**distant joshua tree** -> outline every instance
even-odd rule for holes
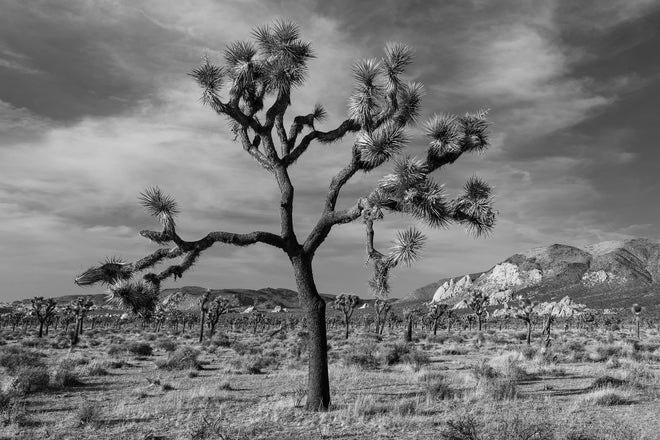
[[[458,303],[454,308],[468,308],[472,311],[478,322],[478,331],[481,332],[482,328],[483,316],[487,313],[486,308],[490,300],[490,296],[480,289],[470,287],[467,291],[468,298]],[[471,329],[471,322],[470,327]]]
[[[77,345],[79,341],[79,337],[83,332],[83,324],[86,314],[93,308],[94,304],[91,298],[80,297],[70,303],[66,308],[66,314],[72,317],[75,322],[75,326],[71,341],[71,345],[73,346]]]
[[[642,308],[639,304],[634,304],[631,308],[632,313],[635,315],[636,327],[636,332],[637,338],[639,341],[640,337],[640,316],[643,309]]]
[[[205,323],[205,319],[208,312],[208,302],[210,298],[211,289],[207,289],[204,294],[200,297],[199,301],[200,309],[200,324],[199,343],[203,342],[204,327]]]
[[[345,293],[340,293],[335,299],[333,304],[333,308],[342,312],[344,320],[345,328],[345,339],[348,339],[349,335],[349,326],[350,320],[355,309],[359,303],[360,299],[357,295]]]
[[[522,320],[527,325],[527,334],[526,339],[527,345],[531,345],[532,319],[537,310],[539,304],[531,299],[523,296],[518,296],[517,298],[504,304],[504,308],[496,311],[496,315],[507,316],[513,317]]]
[[[387,321],[387,315],[391,309],[391,305],[386,299],[378,298],[374,304],[374,308],[376,312],[376,334],[382,335],[385,325]]]
[[[448,304],[433,302],[429,302],[431,303],[427,303],[428,310],[427,315],[433,322],[433,332],[434,336],[437,335],[438,322],[443,315],[447,312],[448,308]]]
[[[568,318],[581,315],[587,307],[583,304],[575,303],[570,297],[566,296],[557,302],[545,302],[538,305],[538,314],[546,317],[546,318],[542,334],[545,335],[545,346],[548,347],[551,342],[551,327],[556,318]]]
[[[209,330],[209,336],[211,337],[214,335],[216,327],[218,323],[221,316],[229,312],[230,300],[224,297],[218,296],[210,303],[208,308]]]
[[[438,228],[457,221],[479,234],[491,230],[495,220],[490,185],[475,177],[469,179],[463,193],[454,198],[448,198],[442,187],[431,178],[431,173],[457,161],[464,153],[481,152],[489,146],[487,111],[458,115],[433,116],[424,128],[429,144],[424,159],[405,157],[401,154],[411,138],[405,130],[415,125],[421,112],[422,84],[405,82],[402,77],[413,58],[412,49],[399,43],[387,44],[383,58],[358,61],[352,71],[356,86],[348,101],[348,117],[336,127],[326,131],[317,127],[328,115],[323,107],[317,104],[310,113],[293,117],[289,130],[285,126],[285,115],[291,105],[292,91],[304,84],[309,62],[314,56],[309,42],[301,40],[298,27],[293,23],[277,22],[271,26],[260,26],[252,31],[253,40],[230,43],[224,51],[224,65],[218,67],[207,59],[190,74],[202,89],[202,102],[228,121],[231,131],[246,153],[274,177],[281,194],[279,203],[280,225],[278,233],[256,231],[248,233],[212,232],[203,237],[189,241],[181,237],[173,219],[180,212],[177,203],[157,188],[146,190],[141,197],[142,204],[162,225],[162,231],[141,231],[141,235],[162,247],[150,255],[133,263],[116,263],[106,269],[103,265],[91,269],[77,279],[78,284],[111,283],[110,291],[137,309],[150,305],[157,296],[162,281],[183,276],[204,252],[217,243],[245,246],[260,243],[280,249],[291,262],[301,305],[305,312],[309,339],[308,388],[306,407],[312,410],[326,410],[330,403],[325,312],[326,305],[315,284],[312,263],[316,252],[335,226],[361,219],[379,218],[384,211],[405,213]],[[306,238],[299,238],[294,227],[294,187],[289,170],[305,154],[311,151],[313,140],[329,146],[349,135],[354,135],[348,150],[343,150],[349,159],[331,180],[319,219]],[[341,189],[358,173],[372,171],[393,159],[395,164],[393,173],[387,176],[371,191],[358,198],[347,208],[337,208]],[[139,282],[134,275],[175,257],[182,260],[157,273],[146,273]],[[102,273],[95,277],[86,275],[97,271]]]
[[[52,316],[55,312],[56,304],[55,300],[51,298],[46,300],[42,297],[37,296],[31,299],[31,314],[36,317],[39,323],[39,328],[38,337],[41,338],[43,337],[43,331],[44,325]]]

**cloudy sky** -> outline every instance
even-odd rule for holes
[[[220,63],[225,43],[249,37],[251,28],[281,18],[295,20],[316,51],[306,86],[294,92],[292,113],[308,113],[316,102],[324,104],[330,116],[322,128],[329,128],[346,117],[346,102],[351,90],[350,66],[356,59],[381,56],[384,43],[395,40],[414,46],[417,57],[408,78],[425,83],[424,115],[490,108],[492,148],[484,154],[464,158],[435,176],[454,195],[470,175],[477,174],[494,185],[500,218],[492,236],[473,240],[460,227],[425,231],[430,238],[422,261],[410,269],[397,269],[392,280],[394,296],[403,296],[415,288],[438,279],[486,269],[519,250],[558,242],[577,245],[637,236],[659,238],[660,126],[657,107],[660,96],[660,2],[643,0],[561,1],[321,1],[204,1],[160,0],[135,2],[76,0],[39,1],[3,0],[0,29],[0,300],[101,291],[74,287],[74,274],[110,255],[135,260],[155,248],[136,234],[140,229],[157,227],[136,202],[139,192],[153,184],[176,197],[180,205],[179,232],[185,239],[196,239],[214,229],[246,233],[256,228],[278,232],[278,192],[274,181],[233,142],[224,120],[199,103],[199,91],[187,75],[205,54]],[[295,287],[288,261],[276,250],[267,247],[233,248],[216,244],[178,284],[242,288]],[[337,226],[315,257],[316,282],[321,292],[349,291],[368,297],[362,224]],[[313,147],[295,168],[297,235],[304,236],[318,217],[330,176],[350,158],[349,137],[342,143]],[[388,170],[358,176],[346,187],[340,205],[349,206]],[[378,226],[376,238],[380,248],[387,248],[397,229],[414,224],[408,219],[393,215]],[[422,155],[425,145],[417,135],[408,153]]]

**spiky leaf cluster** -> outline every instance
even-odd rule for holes
[[[93,266],[86,270],[75,278],[74,283],[80,286],[86,286],[98,283],[110,285],[120,279],[129,279],[132,275],[130,268],[124,261],[116,257],[106,258],[105,263],[102,263],[97,266]]]
[[[453,201],[451,208],[455,214],[456,219],[467,227],[474,235],[478,236],[489,233],[494,226],[497,212],[493,207],[492,189],[488,183],[474,175],[466,183],[464,189],[464,193]]]
[[[155,311],[159,298],[159,292],[152,284],[141,281],[125,280],[119,280],[108,288],[108,294],[107,301],[112,304],[122,306],[129,309],[135,314],[150,315]]]
[[[404,129],[396,124],[389,122],[378,128],[370,134],[367,132],[361,132],[356,141],[356,146],[359,153],[360,161],[360,168],[365,171],[370,171],[397,156],[404,149],[408,139]]]
[[[444,188],[428,176],[424,163],[414,158],[404,157],[396,160],[393,167],[393,173],[386,176],[380,181],[376,190],[371,194],[369,202],[374,205],[395,212],[407,213],[433,227],[445,227],[451,219],[451,211],[446,199]]]
[[[253,41],[238,41],[230,43],[224,51],[224,66],[213,65],[207,60],[191,74],[202,89],[202,100],[207,103],[218,101],[225,77],[229,80],[228,94],[231,100],[235,100],[246,114],[252,115],[263,108],[265,96],[271,93],[290,93],[290,89],[300,86],[304,83],[308,69],[307,62],[314,57],[310,42],[301,41],[299,27],[292,22],[278,21],[273,24],[257,27],[252,34]]]
[[[173,235],[175,231],[175,222],[174,217],[180,212],[177,203],[174,198],[164,193],[157,187],[153,187],[147,189],[139,195],[139,203],[144,207],[147,212],[161,223],[165,237],[160,240],[162,241]]]
[[[426,236],[420,231],[414,228],[410,228],[404,231],[398,231],[397,236],[394,242],[394,246],[388,252],[387,257],[392,267],[398,266],[399,264],[403,264],[409,267],[419,258],[426,241]]]

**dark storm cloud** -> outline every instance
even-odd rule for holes
[[[126,3],[68,0],[53,2],[30,2],[14,1],[4,2],[0,16],[0,97],[15,107],[25,108],[36,114],[58,121],[70,122],[86,116],[99,116],[115,114],[131,108],[141,101],[158,99],[159,80],[177,70],[175,64],[187,58],[190,66],[199,58],[199,54],[192,55],[189,51],[193,43],[180,33],[160,26],[143,13],[139,7]]]

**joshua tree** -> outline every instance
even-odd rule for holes
[[[636,332],[637,338],[639,341],[640,337],[640,316],[643,309],[642,308],[639,304],[634,304],[631,308],[631,310],[635,316],[636,326]]]
[[[403,339],[405,343],[413,341],[413,327],[416,316],[419,315],[420,311],[414,308],[408,308],[404,310],[404,318],[406,322],[405,330]]]
[[[83,332],[83,324],[85,315],[91,310],[94,305],[93,301],[90,298],[80,297],[68,304],[65,313],[75,319],[75,324],[74,333],[70,344],[73,346],[77,345],[80,336]]]
[[[551,342],[551,328],[552,324],[556,318],[567,318],[581,315],[586,307],[585,305],[576,303],[569,297],[565,296],[562,300],[555,302],[545,302],[538,305],[538,314],[542,316],[546,316],[546,320],[544,326],[542,334],[546,335],[545,346],[548,347]]]
[[[55,312],[56,304],[55,300],[51,298],[47,300],[42,297],[35,297],[31,299],[31,314],[36,317],[39,323],[39,330],[38,337],[42,339],[43,333],[43,329],[44,325],[51,317]]]
[[[383,332],[387,317],[387,315],[391,309],[391,304],[384,299],[378,298],[375,302],[374,306],[376,313],[376,334],[382,334]]]
[[[519,295],[515,300],[505,303],[503,309],[496,311],[496,316],[500,315],[505,317],[510,316],[522,320],[527,325],[527,338],[526,336],[527,345],[531,345],[532,318],[537,310],[538,303],[528,298]]]
[[[222,315],[228,313],[230,305],[230,301],[226,298],[219,296],[218,295],[211,303],[208,309],[208,316],[209,322],[210,332],[209,336],[213,336],[215,332],[216,327],[219,320]]]
[[[481,333],[483,316],[486,312],[486,307],[490,300],[490,296],[478,288],[468,288],[467,292],[468,298],[460,302],[454,306],[454,309],[465,308],[469,308],[477,319],[478,325],[478,329]]]
[[[208,310],[208,302],[211,293],[211,289],[207,289],[204,294],[200,297],[199,301],[200,307],[200,327],[199,340],[200,344],[203,340],[203,337],[205,320]]]
[[[353,294],[344,293],[340,293],[335,299],[333,304],[333,308],[342,312],[344,318],[345,330],[345,339],[348,339],[349,335],[349,324],[354,310],[358,305],[360,300],[358,296]]]
[[[427,304],[428,309],[427,316],[433,321],[433,332],[434,336],[437,335],[437,331],[438,323],[439,319],[446,313],[448,309],[448,305],[441,303],[431,302]]]
[[[318,292],[314,279],[312,263],[316,252],[335,226],[349,223],[358,219],[379,217],[383,211],[407,213],[437,228],[457,221],[479,234],[491,230],[495,220],[490,186],[478,178],[469,178],[463,193],[454,198],[448,198],[442,187],[431,178],[431,173],[453,163],[465,153],[482,152],[489,146],[486,111],[456,116],[433,116],[424,129],[430,142],[425,157],[421,160],[400,155],[410,138],[405,130],[415,125],[419,116],[423,87],[418,83],[406,83],[402,77],[413,58],[411,49],[399,43],[387,44],[383,58],[359,61],[353,68],[355,87],[348,104],[348,117],[335,128],[328,130],[317,129],[328,113],[318,104],[309,114],[293,117],[289,130],[285,129],[285,115],[291,105],[292,91],[305,83],[308,61],[314,57],[310,43],[301,40],[298,27],[293,23],[278,22],[273,25],[257,27],[252,33],[254,42],[234,42],[226,47],[223,66],[214,65],[207,59],[190,73],[202,89],[202,102],[229,122],[231,130],[242,147],[276,181],[281,194],[279,206],[280,228],[278,233],[259,231],[248,233],[212,232],[201,238],[189,241],[181,237],[174,220],[179,210],[177,203],[157,188],[149,189],[142,194],[141,201],[145,208],[162,222],[162,231],[141,231],[142,236],[164,247],[135,263],[116,263],[109,272],[97,267],[91,270],[105,272],[101,277],[80,276],[77,283],[110,282],[112,293],[119,294],[113,284],[118,280],[127,287],[120,295],[129,304],[157,294],[161,282],[170,277],[179,278],[192,267],[201,254],[217,243],[245,246],[260,243],[281,249],[291,262],[301,305],[306,314],[310,341],[309,348],[307,409],[327,409],[330,402],[325,315],[326,304]],[[301,156],[311,151],[313,140],[326,145],[342,140],[348,135],[355,135],[346,153],[349,161],[331,180],[322,213],[306,238],[299,238],[293,225],[294,189],[289,169],[299,163]],[[372,191],[357,199],[346,210],[337,206],[340,193],[345,184],[358,173],[371,171],[395,159],[394,172],[383,179]],[[139,282],[134,280],[134,275],[168,259],[183,259],[158,273],[146,273]]]

